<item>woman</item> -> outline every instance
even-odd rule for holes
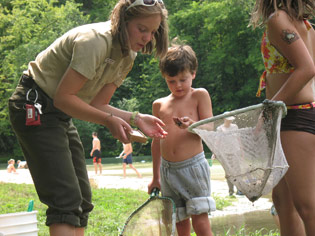
[[[84,25],[71,30],[58,39],[45,50],[38,55],[35,60],[29,63],[28,69],[23,75],[15,91],[9,101],[10,120],[26,159],[40,200],[48,206],[46,224],[50,229],[50,235],[84,235],[84,229],[87,225],[88,214],[93,208],[91,201],[91,192],[86,168],[83,148],[78,133],[71,120],[72,117],[106,126],[114,137],[124,143],[129,143],[128,134],[131,130],[130,125],[138,126],[148,137],[163,137],[167,134],[161,127],[165,124],[160,120],[150,115],[123,111],[109,105],[110,100],[116,90],[121,84],[132,67],[137,52],[148,53],[156,52],[156,56],[161,57],[166,53],[168,45],[167,11],[164,6],[162,0],[119,0],[112,12],[110,21],[94,24]]]
[[[261,78],[257,95],[260,95],[261,89],[266,88],[266,99],[282,101],[287,105],[288,111],[287,115],[281,122],[281,141],[285,155],[290,166],[285,176],[273,190],[272,198],[280,220],[280,227],[281,235],[292,236],[315,235],[315,155],[315,98],[313,88],[315,69],[314,63],[315,59],[315,33],[308,19],[314,16],[314,10],[315,4],[313,0],[257,0],[251,19],[251,23],[255,28],[261,19],[266,26],[262,41],[261,49],[266,70]]]

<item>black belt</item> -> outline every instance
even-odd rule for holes
[[[35,83],[35,82],[32,77],[24,74],[21,76],[20,83],[20,84],[26,87],[31,88],[32,88]]]

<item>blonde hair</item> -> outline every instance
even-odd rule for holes
[[[314,17],[315,13],[314,9],[315,5],[314,0],[257,0],[255,5],[251,14],[250,24],[255,28],[260,25],[265,24],[271,14],[275,12],[280,9],[286,11],[289,16],[293,19],[298,20],[308,19]]]
[[[13,159],[9,159],[8,162],[8,164],[11,164],[11,162],[15,162],[15,160]]]
[[[168,75],[172,77],[184,71],[188,71],[193,74],[197,71],[198,65],[198,61],[195,53],[192,48],[188,45],[184,45],[174,44],[168,49],[168,51],[165,57],[161,59],[159,65],[162,75]]]
[[[153,38],[142,50],[142,54],[151,54],[155,49],[155,56],[162,58],[166,54],[168,46],[168,25],[167,21],[168,13],[163,4],[157,2],[154,6],[149,7],[140,5],[131,8],[126,11],[127,7],[132,4],[131,0],[119,0],[112,12],[110,17],[111,23],[111,31],[114,38],[118,38],[120,43],[123,55],[126,56],[128,55],[130,50],[129,41],[129,37],[127,31],[127,26],[128,22],[135,18],[140,17],[146,17],[154,15],[161,15],[161,23],[159,28],[155,34]]]

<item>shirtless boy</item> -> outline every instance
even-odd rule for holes
[[[93,158],[93,162],[95,169],[95,174],[97,174],[98,167],[96,166],[99,166],[100,172],[101,175],[102,173],[101,155],[101,146],[100,141],[96,132],[93,132],[92,135],[93,139],[92,144],[92,149],[90,154]]]
[[[190,236],[190,217],[192,220],[192,225],[197,236],[212,236],[211,228],[208,216],[208,212],[215,210],[215,201],[211,198],[210,179],[210,169],[204,154],[202,141],[199,136],[188,131],[187,127],[197,121],[213,116],[211,100],[209,93],[204,88],[192,88],[192,81],[195,79],[198,63],[195,53],[189,45],[177,45],[170,48],[165,58],[160,61],[160,69],[163,77],[164,77],[171,94],[166,97],[160,98],[153,102],[153,115],[161,119],[167,125],[163,128],[168,132],[168,136],[164,139],[153,138],[151,149],[153,160],[153,179],[148,188],[149,194],[156,187],[160,189],[163,196],[172,198],[176,205],[176,226],[178,234],[182,236]]]

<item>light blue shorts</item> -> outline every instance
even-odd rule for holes
[[[216,210],[215,200],[211,197],[210,176],[210,171],[209,164],[205,158],[204,151],[191,158],[180,162],[169,162],[162,158],[160,170],[161,176],[161,191],[163,196],[171,198],[174,200],[176,207],[176,221],[179,222],[188,218],[192,215],[198,215],[204,213],[208,213]]]

